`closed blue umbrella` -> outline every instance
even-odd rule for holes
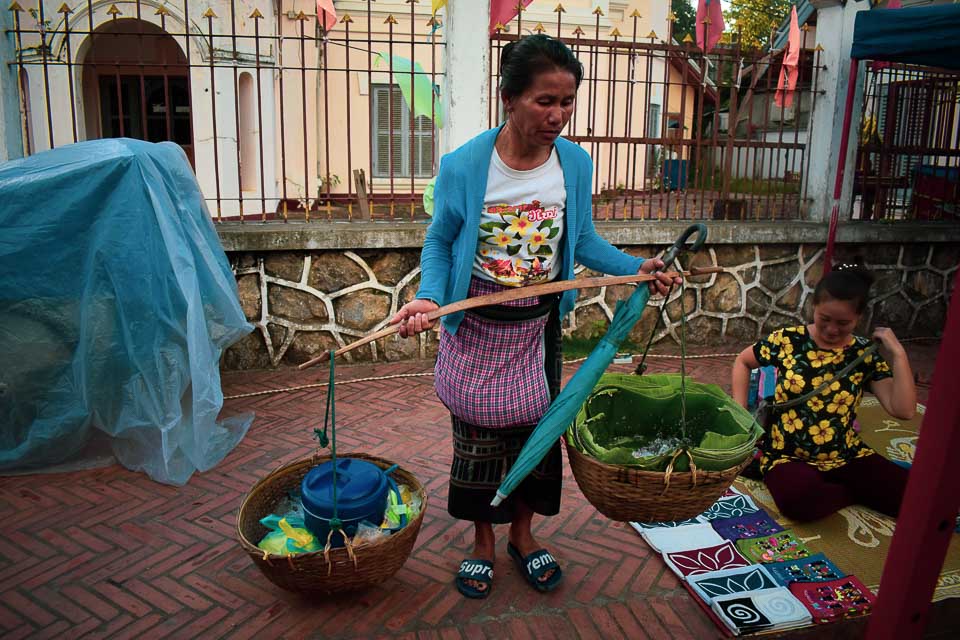
[[[551,405],[531,434],[513,466],[503,480],[491,505],[498,506],[540,462],[573,421],[581,406],[613,359],[620,346],[641,316],[649,297],[649,288],[639,285],[627,301],[619,301],[612,321],[606,333]],[[698,250],[706,240],[707,230],[703,223],[690,226],[663,255],[664,269],[669,267],[693,233],[698,233],[695,241],[689,248],[690,252]]]

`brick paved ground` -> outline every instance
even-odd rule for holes
[[[357,450],[397,460],[415,473],[428,488],[431,502],[413,556],[392,580],[362,595],[309,601],[274,587],[262,577],[235,540],[235,517],[240,501],[253,482],[280,465],[311,453],[311,431],[323,414],[323,388],[228,400],[225,413],[255,410],[257,417],[249,434],[217,469],[194,477],[183,489],[161,485],[116,466],[90,471],[0,479],[0,636],[8,640],[25,637],[195,638],[360,637],[456,638],[551,637],[712,638],[719,634],[662,563],[629,528],[600,516],[584,499],[568,475],[560,516],[538,521],[534,533],[561,559],[567,577],[559,591],[543,596],[526,587],[504,551],[506,528],[501,526],[494,591],[486,601],[465,601],[452,586],[452,572],[470,548],[470,530],[445,514],[446,476],[451,455],[446,414],[432,392],[432,377],[413,377],[338,386],[339,443],[342,451]],[[226,374],[224,384],[226,395],[321,382],[324,370]],[[427,363],[340,367],[339,379],[430,371]],[[731,357],[714,357],[690,362],[690,371],[697,379],[727,384]],[[955,636],[960,626],[956,605],[937,605],[930,631]],[[922,383],[929,380],[937,345],[909,346]],[[861,627],[855,624],[795,633],[789,637],[848,637]],[[653,359],[651,371],[676,371],[676,360]]]

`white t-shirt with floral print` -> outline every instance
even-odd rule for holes
[[[531,170],[519,171],[505,165],[494,148],[490,165],[473,269],[474,276],[506,286],[517,287],[553,280],[560,271],[561,263],[559,254],[564,225],[563,220],[566,194],[562,169],[555,148],[544,164]]]

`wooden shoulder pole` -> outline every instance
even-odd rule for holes
[[[441,307],[426,315],[432,321],[444,316],[471,309],[500,304],[521,299],[552,294],[574,289],[589,288],[653,281],[658,275],[644,274],[632,274],[625,276],[608,276],[556,281],[538,285],[508,289],[488,295],[469,298]],[[392,324],[341,348],[336,351],[335,355],[339,356],[365,344],[396,333],[399,328],[399,324]],[[661,275],[685,278],[714,273],[720,273],[724,271],[721,267],[706,267],[677,272],[665,272]],[[299,365],[298,369],[302,370],[328,360],[329,351]]]

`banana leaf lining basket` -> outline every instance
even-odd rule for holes
[[[603,376],[566,433],[565,442],[571,467],[578,485],[591,504],[607,517],[619,521],[655,522],[684,520],[700,514],[713,504],[730,486],[738,475],[749,463],[762,430],[751,414],[737,404],[717,386],[695,382],[677,375],[608,375]],[[683,424],[686,434],[677,434],[678,424]]]
[[[398,484],[406,484],[421,497],[422,504],[419,514],[401,530],[378,542],[356,544],[350,549],[345,547],[291,556],[266,554],[256,546],[268,530],[260,524],[260,519],[272,513],[277,504],[292,491],[298,491],[303,478],[310,469],[332,458],[316,455],[306,459],[282,466],[258,482],[245,497],[238,513],[237,532],[241,545],[257,566],[270,581],[285,589],[297,592],[330,594],[361,590],[385,581],[398,571],[412,552],[427,506],[427,495],[422,485],[413,474],[401,468],[396,469],[392,474]],[[394,463],[381,458],[359,453],[347,453],[346,457],[366,460],[386,470]]]

